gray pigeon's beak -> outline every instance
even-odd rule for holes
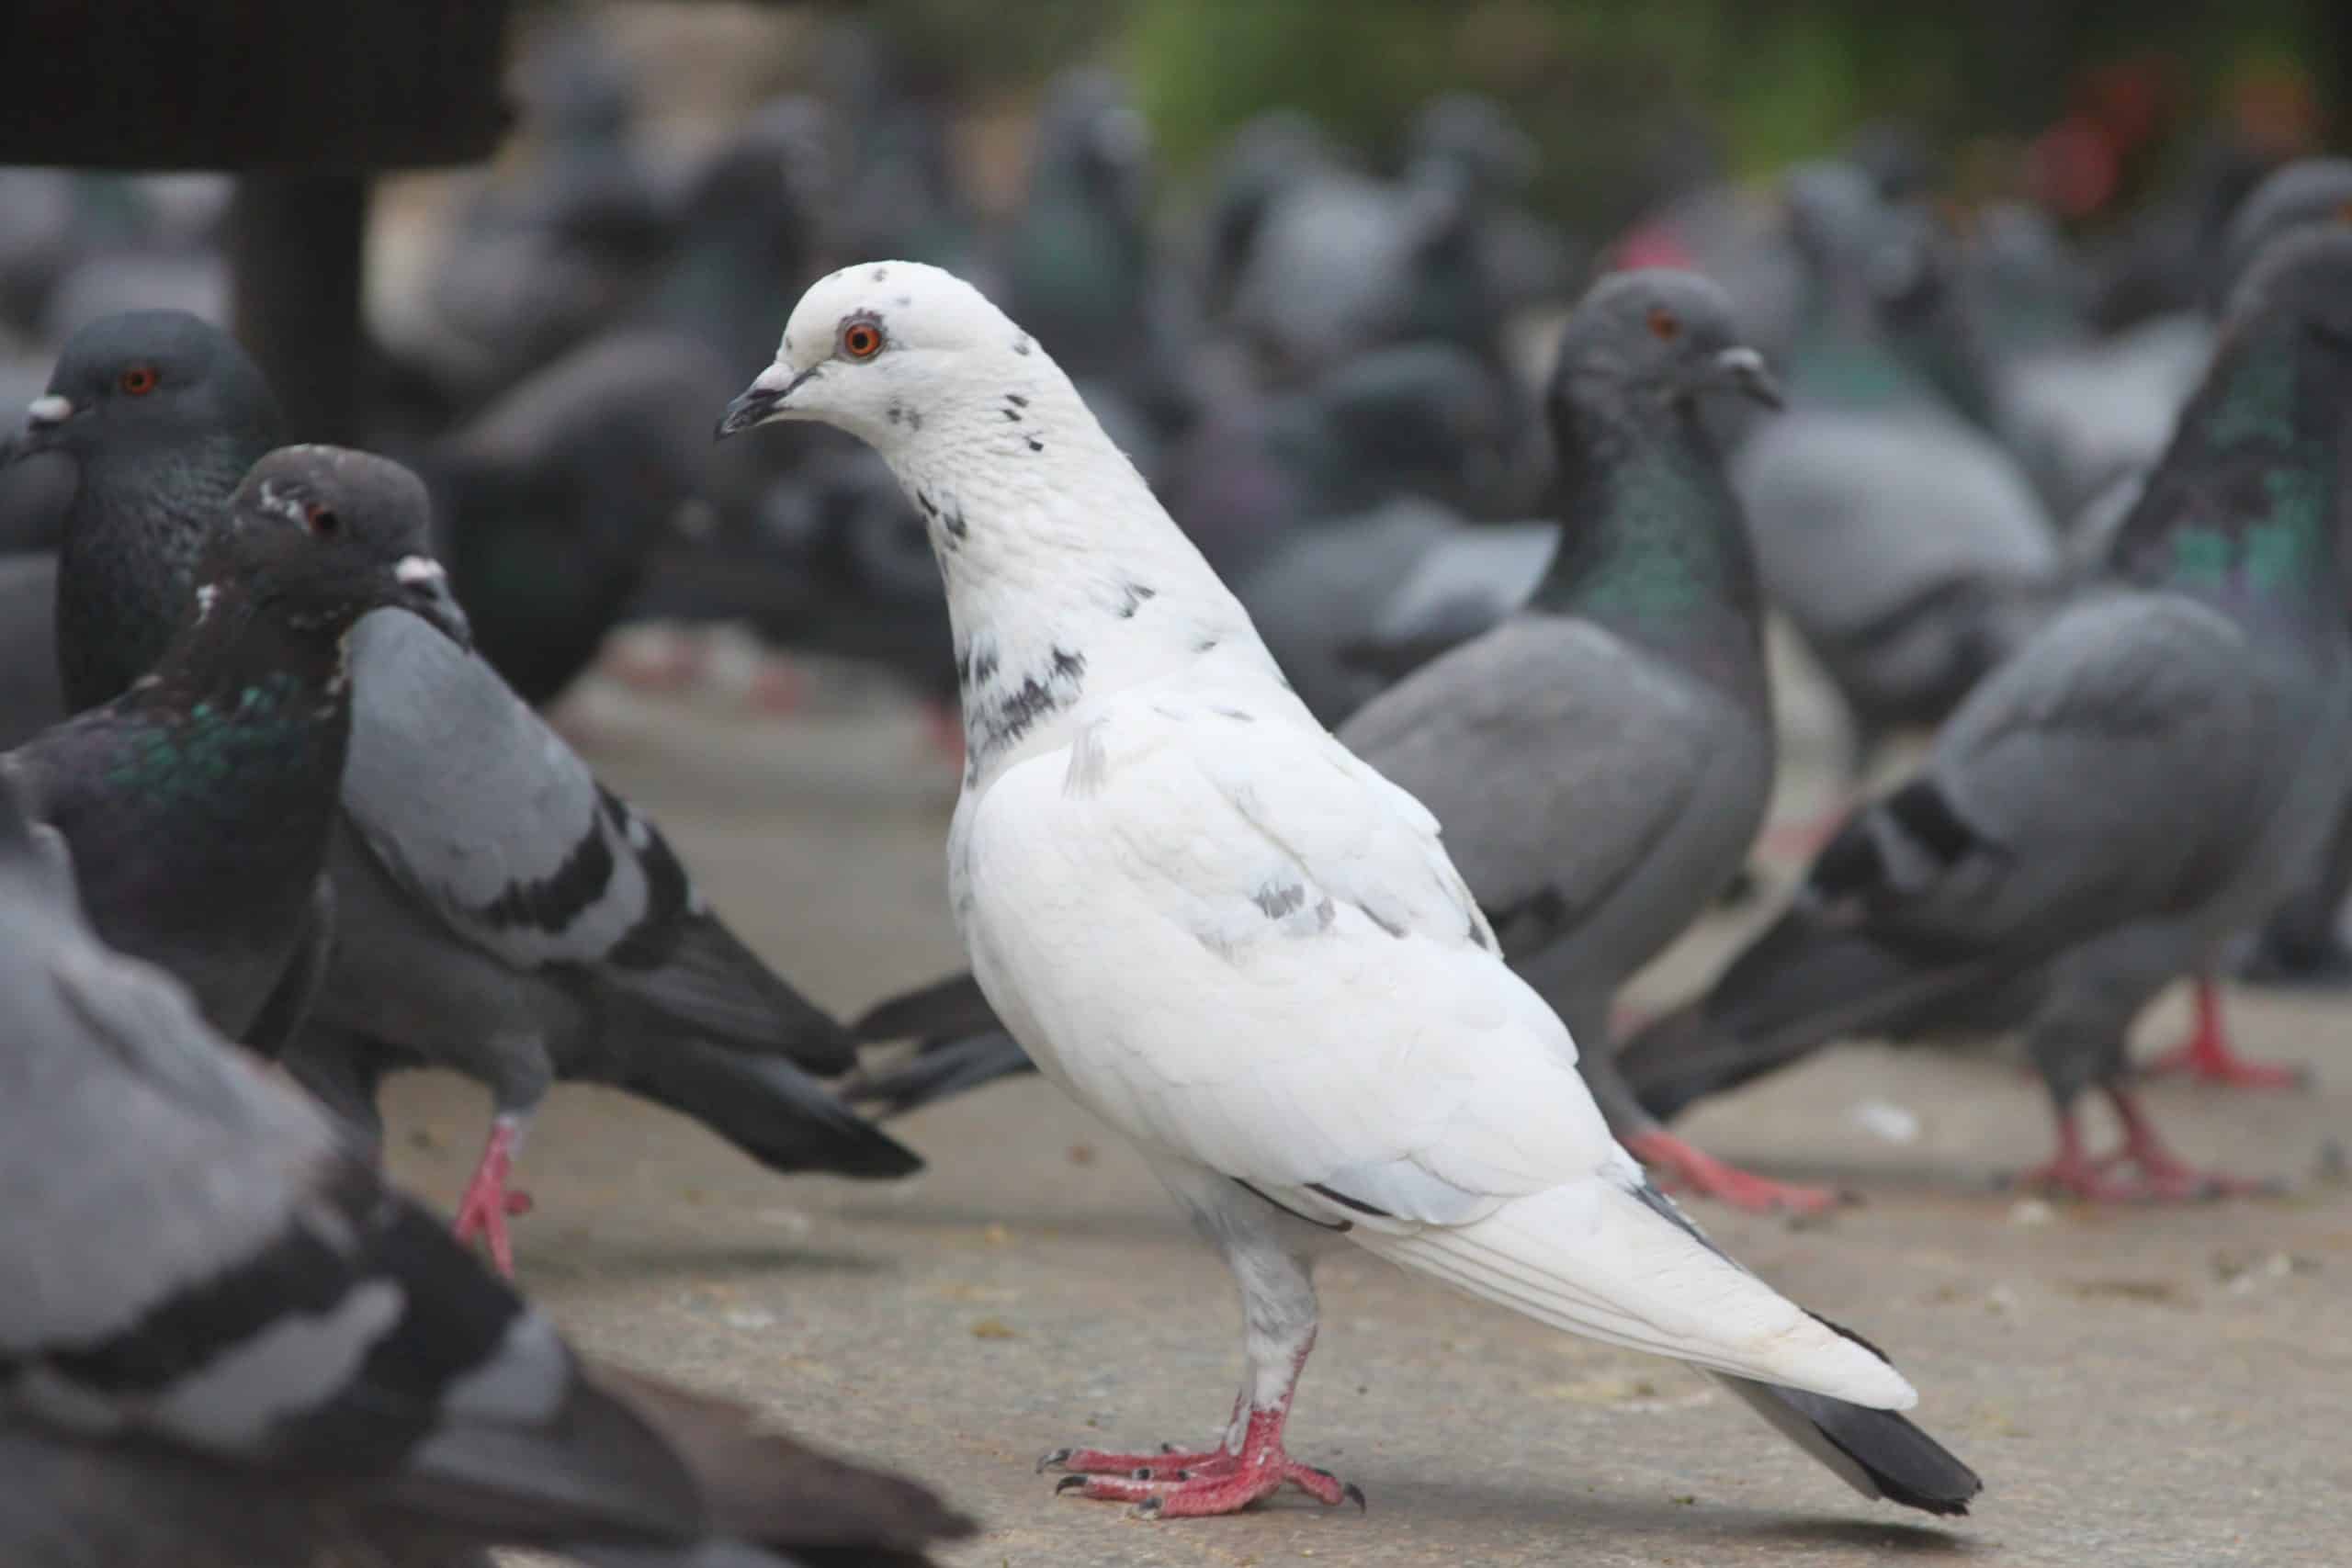
[[[464,649],[470,650],[473,645],[469,622],[449,588],[446,568],[436,559],[425,555],[410,555],[396,562],[391,571],[401,589],[401,603]]]
[[[1737,392],[1775,410],[1782,409],[1784,400],[1781,386],[1767,367],[1761,355],[1752,347],[1739,345],[1723,351],[1713,358],[1706,383],[1709,388]]]
[[[67,397],[51,392],[34,399],[27,407],[24,435],[17,455],[23,456],[48,449],[67,421],[79,412]]]
[[[787,400],[800,386],[820,373],[820,365],[795,374],[781,361],[763,371],[748,389],[729,403],[715,429],[714,440],[722,440],[770,420],[784,416],[788,411]]]

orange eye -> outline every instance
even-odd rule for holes
[[[853,321],[842,330],[840,347],[845,355],[854,360],[869,360],[881,350],[884,341],[882,332],[876,324],[867,321]]]
[[[137,365],[122,370],[118,378],[118,386],[123,393],[135,397],[144,396],[154,390],[159,382],[159,376],[152,366]]]
[[[336,533],[340,525],[339,514],[322,503],[312,502],[306,506],[304,513],[306,525],[313,535],[322,537],[330,536]]]
[[[1670,341],[1678,335],[1680,330],[1680,324],[1677,317],[1664,308],[1653,308],[1647,314],[1646,324],[1652,334],[1662,341]]]

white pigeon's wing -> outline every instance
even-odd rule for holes
[[[1023,1043],[1093,1108],[1140,1141],[1220,1173],[1316,1223],[1353,1228],[1367,1247],[1559,1325],[1730,1371],[1881,1404],[1908,1400],[1901,1378],[1709,1248],[1657,1195],[1604,1128],[1559,1019],[1502,962],[1426,810],[1314,726],[1286,694],[1165,694],[1141,688],[1093,708],[1071,747],[1010,768],[967,812],[962,837],[975,973]]]
[[[1338,1184],[1393,1213],[1454,1219],[1600,1168],[1615,1147],[1574,1070],[1574,1048],[1558,1019],[1495,955],[1493,935],[1442,849],[1430,814],[1314,726],[1286,694],[1176,696],[1141,692],[1102,705],[1071,747],[1009,769],[972,809],[966,837],[977,972],[993,999],[1010,985],[1016,1014],[1035,1015],[1054,1057],[1082,1095],[1136,1136],[1265,1189]]]

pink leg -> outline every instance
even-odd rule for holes
[[[1825,1212],[1846,1201],[1836,1190],[1778,1182],[1746,1172],[1719,1160],[1661,1128],[1623,1139],[1624,1146],[1670,1187],[1686,1189],[1695,1194],[1722,1201],[1748,1213],[1815,1213]]]
[[[1137,1515],[1149,1517],[1204,1517],[1235,1513],[1292,1483],[1329,1506],[1349,1499],[1364,1507],[1363,1491],[1323,1470],[1291,1460],[1283,1447],[1283,1436],[1299,1375],[1312,1344],[1312,1336],[1294,1359],[1283,1391],[1272,1405],[1250,1407],[1238,1450],[1220,1449],[1198,1454],[1121,1455],[1080,1450],[1048,1454],[1040,1465],[1067,1464],[1079,1471],[1057,1483],[1056,1492],[1077,1490],[1086,1498],[1136,1503]],[[1098,1469],[1077,1462],[1091,1460],[1111,1461]]]
[[[749,694],[752,706],[763,715],[781,718],[800,710],[807,699],[808,679],[802,669],[781,657],[763,656],[751,682]]]
[[[1767,825],[1758,840],[1758,849],[1769,859],[1808,863],[1841,829],[1855,809],[1851,801],[1842,801],[1810,817]]]
[[[2194,986],[2195,1022],[2192,1033],[2183,1044],[2158,1056],[2143,1069],[2147,1077],[2179,1075],[2197,1082],[2252,1089],[2301,1089],[2308,1086],[2308,1075],[2302,1068],[2250,1060],[2237,1054],[2225,1028],[2218,986],[2209,977],[2199,977]]]
[[[926,739],[932,750],[960,771],[966,760],[965,739],[960,713],[956,705],[927,699],[922,704]]]
[[[2180,1160],[2163,1142],[2133,1093],[2111,1086],[2108,1090],[2124,1127],[2124,1140],[2115,1154],[2093,1157],[2085,1151],[2075,1112],[2070,1109],[2058,1113],[2058,1148],[2050,1161],[2020,1174],[2017,1183],[2091,1202],[2179,1202],[2261,1193],[2273,1190],[2266,1183],[2195,1169]]]
[[[461,1243],[470,1243],[478,1234],[486,1241],[493,1264],[503,1277],[513,1277],[513,1255],[505,1219],[527,1213],[533,1205],[528,1193],[506,1189],[514,1155],[518,1152],[527,1120],[520,1114],[503,1112],[495,1116],[478,1165],[461,1198],[454,1228],[455,1238]]]
[[[707,650],[700,637],[672,627],[638,633],[609,649],[599,660],[605,671],[622,684],[645,693],[673,693],[683,691],[702,678],[707,669]]]

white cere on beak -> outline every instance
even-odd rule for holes
[[[446,570],[438,560],[425,556],[413,555],[401,558],[394,566],[393,572],[396,581],[412,586],[442,581],[446,578]]]
[[[73,415],[75,408],[71,400],[60,394],[49,393],[32,400],[26,409],[28,418],[36,424],[50,425],[62,423]]]

